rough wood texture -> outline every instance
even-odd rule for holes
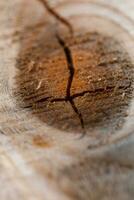
[[[100,0],[68,0],[54,1],[57,11],[67,18],[74,27],[75,33],[75,40],[69,36],[67,29],[49,16],[39,2],[35,0],[0,0],[0,101],[0,200],[34,200],[114,200],[132,200],[134,195],[134,114],[133,91],[134,35],[134,4],[132,0],[120,0],[116,1]],[[85,136],[81,138],[82,133],[78,117],[74,111],[66,101],[56,102],[45,102],[48,96],[64,98],[66,91],[66,85],[68,77],[67,65],[64,53],[55,36],[56,30],[65,39],[71,50],[76,68],[76,72],[71,90],[71,96],[75,95],[79,96],[75,101],[76,106],[81,112],[84,117],[84,122],[86,126],[86,132]],[[87,94],[83,94],[84,91],[88,91]],[[76,94],[82,93],[80,96]]]

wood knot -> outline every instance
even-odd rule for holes
[[[17,88],[15,91],[17,98],[19,98],[20,106],[31,109],[32,113],[38,116],[43,121],[49,125],[68,132],[89,133],[93,130],[105,133],[113,133],[117,130],[122,127],[127,110],[132,94],[133,66],[128,54],[119,43],[119,42],[110,37],[94,32],[89,32],[89,33],[77,35],[75,38],[67,37],[63,38],[59,35],[52,39],[45,38],[44,41],[37,43],[35,47],[31,46],[31,49],[24,46],[23,53],[23,57],[20,52],[20,56],[17,68],[21,67],[16,77]]]

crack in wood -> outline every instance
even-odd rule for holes
[[[43,4],[43,5],[52,16],[53,16],[59,21],[66,26],[67,26],[71,34],[73,34],[73,28],[71,24],[63,17],[60,15],[52,8],[50,6],[47,2],[46,0],[37,0]]]
[[[85,128],[83,117],[81,113],[76,106],[73,100],[69,100],[70,103],[74,111],[78,117],[80,121],[81,127],[83,131],[83,133],[80,138],[80,139],[84,137],[86,133]]]
[[[110,87],[109,85],[108,87],[104,89],[105,88],[100,88],[93,90],[89,90],[78,93],[75,94],[70,97],[71,99],[75,99],[75,98],[84,96],[86,94],[91,94],[105,92],[112,92],[110,91],[115,89],[116,88],[112,86]],[[126,86],[119,86],[118,89],[126,89],[130,88],[132,83],[131,84],[131,80],[130,83]]]
[[[68,69],[70,73],[70,75],[68,79],[68,81],[66,93],[66,100],[69,100],[71,95],[70,92],[71,94],[70,89],[71,91],[72,82],[74,77],[75,69],[73,64],[73,60],[70,48],[66,45],[65,41],[57,34],[56,36],[59,43],[63,49],[65,54],[68,66]]]
[[[52,97],[45,97],[40,99],[36,101],[35,102],[35,103],[39,103],[47,101]]]

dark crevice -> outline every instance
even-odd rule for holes
[[[92,90],[82,91],[84,92],[77,93],[71,96],[71,99],[75,99],[75,98],[84,96],[86,94],[96,93],[101,92],[108,91],[108,88],[104,89],[103,88],[99,88],[99,89]],[[113,89],[113,87],[109,88],[112,89]],[[110,90],[110,91],[111,91],[112,90]]]
[[[46,98],[42,98],[36,101],[35,102],[35,103],[39,103],[48,101],[48,99],[52,98],[50,97],[44,97]]]
[[[73,28],[71,24],[63,17],[57,13],[54,9],[50,7],[46,0],[37,0],[43,4],[43,5],[52,16],[53,16],[59,21],[66,26],[67,26],[71,34],[73,34]]]
[[[44,97],[46,98],[42,98],[38,100],[34,101],[34,104],[27,105],[22,108],[32,108],[35,103],[41,103],[46,102],[52,97]]]
[[[64,40],[62,38],[61,39],[59,35],[56,35],[57,38],[59,43],[63,49],[65,54],[68,66],[68,69],[70,74],[68,80],[67,88],[66,93],[66,99],[69,100],[71,95],[70,92],[71,94],[71,87],[75,71],[73,63],[73,60],[70,49],[69,48],[66,44]]]
[[[49,101],[52,103],[55,102],[59,102],[66,101],[66,98],[55,98]]]
[[[75,98],[84,96],[86,94],[91,94],[105,92],[112,92],[110,91],[115,89],[115,87],[111,86],[112,87],[109,86],[107,87],[104,89],[105,88],[100,88],[93,90],[89,90],[78,93],[75,94],[70,97],[71,99],[75,99]],[[131,82],[126,86],[119,86],[118,89],[126,89],[130,88],[132,83]]]
[[[75,104],[73,100],[69,100],[70,103],[74,111],[77,115],[80,121],[81,127],[83,131],[83,133],[81,137],[81,138],[85,136],[86,133],[85,128],[84,122],[81,112],[79,112],[79,111]]]

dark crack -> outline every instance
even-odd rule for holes
[[[70,103],[74,111],[78,117],[80,121],[81,127],[83,131],[83,133],[81,137],[82,139],[84,137],[86,133],[85,129],[84,122],[81,112],[79,112],[79,111],[75,104],[73,100],[69,100]]]
[[[35,103],[39,103],[48,101],[51,97],[44,97],[46,98],[42,98],[36,101],[35,102]]]
[[[58,40],[59,43],[63,49],[65,54],[68,66],[68,69],[70,73],[68,80],[67,88],[66,93],[66,99],[69,100],[71,95],[70,92],[71,94],[71,87],[75,71],[74,65],[73,64],[73,60],[70,49],[69,48],[66,44],[64,40],[57,34],[56,36]]]
[[[43,5],[52,16],[53,16],[59,21],[66,26],[67,26],[71,34],[73,34],[73,28],[71,24],[63,17],[57,13],[54,9],[50,7],[46,0],[37,0],[43,4]]]
[[[66,101],[66,98],[55,98],[49,101],[52,103],[55,102],[59,102]]]
[[[86,94],[91,94],[105,92],[110,92],[116,88],[112,86],[111,87],[109,86],[107,87],[104,89],[105,88],[100,88],[93,90],[88,90],[78,93],[75,94],[70,97],[71,99],[75,99],[75,98],[84,96]],[[118,89],[126,89],[130,88],[132,83],[131,84],[131,80],[130,83],[126,86],[119,86]]]

